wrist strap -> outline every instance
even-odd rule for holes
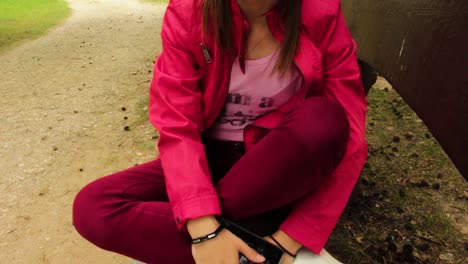
[[[224,230],[224,224],[222,223],[220,223],[220,226],[213,232],[204,236],[193,239],[192,240],[192,244],[196,244],[212,239],[216,237],[223,228]]]
[[[293,257],[294,258],[296,258],[296,256],[297,255],[293,254],[281,245],[273,236],[269,235],[268,237],[272,239],[285,253]]]

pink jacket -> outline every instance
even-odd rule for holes
[[[178,227],[183,231],[187,220],[207,215],[221,215],[220,203],[210,175],[201,135],[214,121],[222,108],[228,92],[231,68],[235,58],[225,54],[211,41],[202,40],[200,0],[171,0],[164,17],[162,32],[162,51],[155,64],[150,93],[150,122],[161,132],[158,145],[166,182],[167,191]],[[299,47],[294,60],[303,76],[305,85],[301,91],[280,109],[257,120],[245,129],[245,142],[247,150],[263,136],[265,129],[276,127],[285,112],[308,96],[322,95],[338,102],[346,110],[351,130],[346,154],[337,168],[322,184],[318,190],[299,201],[289,216],[279,228],[317,254],[322,249],[342,213],[367,157],[367,146],[365,140],[365,125],[366,103],[356,56],[356,46],[343,20],[339,0],[304,0],[302,5],[302,29]],[[243,49],[248,25],[235,0],[226,0],[231,2],[233,13],[235,47],[238,47],[241,66],[244,59]],[[269,11],[267,18],[272,33],[280,42],[284,36],[278,13]],[[205,44],[212,61],[206,59],[201,43]]]

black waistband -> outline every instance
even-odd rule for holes
[[[210,148],[222,149],[238,151],[239,152],[245,152],[244,142],[242,141],[233,141],[221,140],[205,137],[202,140],[205,147]]]

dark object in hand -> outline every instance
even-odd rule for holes
[[[218,218],[218,221],[224,225],[226,229],[231,232],[242,240],[257,252],[265,257],[266,261],[262,263],[269,264],[279,264],[283,253],[281,249],[273,245],[261,237],[246,229],[224,218]],[[255,264],[249,261],[246,257],[240,254],[240,264]]]

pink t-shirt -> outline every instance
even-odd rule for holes
[[[279,55],[279,50],[264,58],[253,60],[246,60],[245,65],[245,74],[241,71],[237,59],[232,68],[229,91],[227,99],[222,111],[214,123],[207,132],[207,136],[213,138],[221,140],[238,141],[243,141],[243,131],[246,126],[254,121],[259,117],[268,113],[276,109],[286,102],[293,95],[298,92],[302,84],[302,78],[297,69],[294,65],[290,71],[281,76],[278,71],[273,71]]]

